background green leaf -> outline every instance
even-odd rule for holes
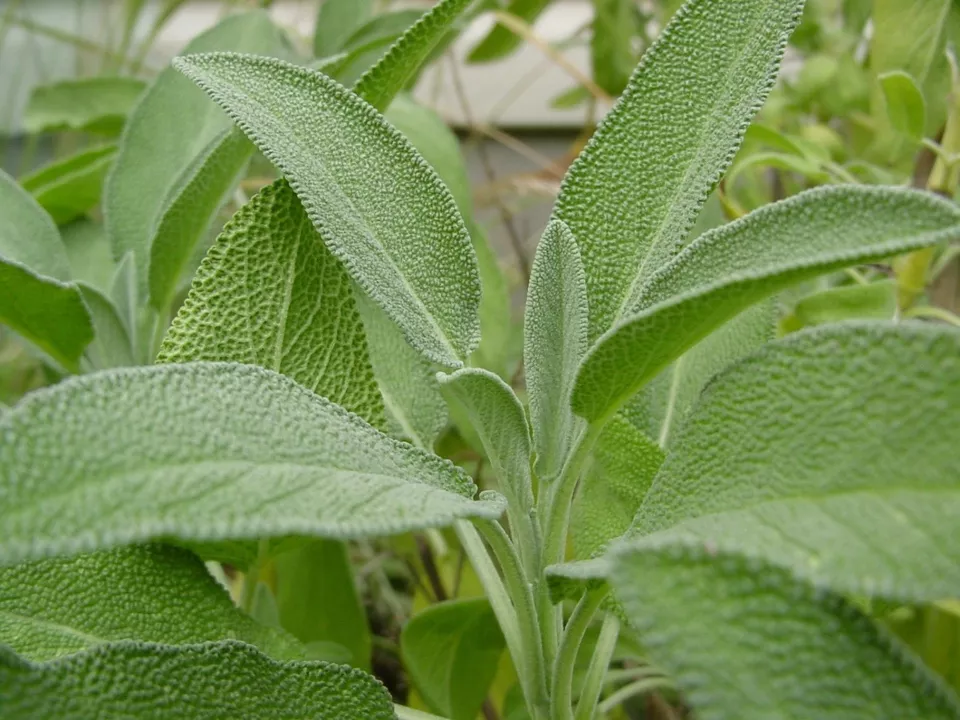
[[[22,122],[24,131],[30,133],[49,132],[63,130],[83,131],[108,135],[119,134],[129,113],[146,87],[145,82],[137,78],[101,76],[67,80],[35,87],[24,111]]]
[[[469,62],[487,62],[499,59],[511,53],[522,44],[523,39],[503,25],[496,24],[490,31],[486,37],[471,50],[467,58]],[[547,7],[549,0],[510,0],[505,6],[504,11],[519,18],[527,23],[533,23],[536,19]]]
[[[324,57],[332,55],[342,50],[346,39],[368,19],[373,13],[374,0],[326,0],[319,5],[313,43],[314,57]]]
[[[913,78],[907,73],[900,71],[894,71],[879,75],[878,80],[882,89],[888,118],[894,129],[916,141],[922,140],[925,134],[926,120],[926,109],[924,97]]]
[[[116,145],[105,145],[84,150],[43,167],[21,179],[21,184],[51,216],[57,225],[64,225],[84,215],[99,204],[104,179],[113,161],[116,151]]]

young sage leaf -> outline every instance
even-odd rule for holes
[[[765,207],[744,218],[700,236],[649,281],[631,309],[632,314],[608,332],[589,352],[580,369],[572,397],[574,410],[592,422],[608,416],[669,363],[719,325],[751,305],[795,283],[855,264],[877,261],[890,256],[960,237],[960,210],[954,204],[928,193],[903,189],[849,185],[818,188]]]
[[[475,255],[451,194],[413,147],[368,104],[320,73],[275,60],[225,53],[179,57],[174,64],[220,103],[289,180],[324,241],[362,288],[399,326],[410,343],[432,361],[458,368],[478,343],[480,287]]]
[[[24,131],[30,134],[66,130],[113,135],[119,134],[129,113],[145,89],[145,83],[138,78],[100,76],[59,81],[35,87],[24,110],[22,121]]]
[[[64,225],[85,215],[100,202],[103,181],[116,153],[116,145],[105,145],[84,150],[48,165],[22,178],[20,182],[23,188],[32,194],[39,205],[50,214],[57,225]]]
[[[128,642],[112,643],[47,663],[29,663],[0,647],[0,703],[8,720],[27,720],[31,718],[97,717],[103,720],[122,720],[133,717],[149,720],[162,720],[174,714],[200,720],[255,717],[291,717],[330,720],[361,718],[372,720],[394,720],[396,716],[387,690],[371,675],[347,667],[320,662],[276,662],[243,642],[228,641],[180,646]]]
[[[80,281],[77,285],[89,314],[95,333],[94,341],[86,348],[86,354],[95,369],[104,369],[114,367],[128,367],[137,364],[126,325],[114,303],[99,289]]]
[[[804,0],[690,0],[643,57],[623,95],[566,175],[553,215],[566,223],[577,241],[585,268],[590,317],[589,338],[594,341],[634,306],[645,283],[671,256],[678,244],[684,241],[707,197],[732,160],[747,127],[771,88],[788,38],[798,20]]]
[[[960,548],[953,519],[960,510],[960,485],[956,472],[955,429],[960,421],[960,331],[929,325],[862,322],[829,326],[796,334],[767,346],[724,372],[709,386],[657,476],[631,527],[631,535],[649,535],[654,544],[677,538],[747,554],[789,568],[794,575],[838,591],[912,601],[928,601],[960,594]]]
[[[468,477],[449,462],[386,437],[356,416],[280,375],[264,369],[226,363],[195,363],[109,371],[74,379],[30,395],[0,421],[0,565],[57,554],[74,553],[161,538],[173,538],[195,544],[303,535],[342,538],[389,534],[448,524],[461,517],[497,518],[504,509],[499,501],[473,501],[476,488]],[[242,567],[256,553],[239,543],[232,561]]]

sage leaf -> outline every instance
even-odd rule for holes
[[[128,367],[137,364],[126,325],[112,301],[98,289],[81,281],[77,285],[92,322],[95,334],[94,340],[85,350],[95,369],[104,369],[114,367]]]
[[[653,46],[645,53],[626,90],[566,175],[554,211],[554,218],[565,221],[579,245],[586,274],[590,318],[589,337],[593,342],[634,306],[646,281],[664,264],[687,235],[708,196],[732,160],[749,123],[771,89],[788,38],[799,19],[804,0],[746,0],[732,4],[724,0],[691,0],[678,12]]]
[[[20,183],[24,189],[31,193],[40,206],[51,216],[57,225],[64,225],[83,216],[100,203],[103,180],[112,164],[117,149],[113,144],[88,149],[54,162],[22,178]]]
[[[487,62],[499,59],[508,55],[521,45],[523,39],[508,28],[497,23],[490,31],[486,37],[471,50],[467,58],[469,62]],[[517,17],[527,23],[533,23],[536,19],[547,7],[549,0],[510,0],[506,5],[503,11]]]
[[[180,646],[126,642],[108,644],[44,664],[27,663],[0,647],[0,701],[9,720],[26,720],[30,718],[99,718],[103,720],[121,720],[132,717],[153,720],[169,719],[171,712],[198,720],[216,720],[221,718],[290,717],[329,720],[364,718],[371,720],[395,720],[393,706],[387,691],[375,678],[358,670],[321,662],[276,662],[243,642],[228,641]]]
[[[882,90],[888,119],[895,130],[918,142],[922,140],[925,134],[926,120],[926,106],[924,96],[910,75],[901,71],[893,71],[880,75],[878,79]]]
[[[223,204],[225,196],[245,169],[253,151],[253,147],[243,134],[233,127],[216,135],[182,172],[160,212],[160,219],[151,242],[148,280],[150,300],[155,309],[165,313],[171,305],[180,279],[198,243],[206,233],[212,214]],[[198,217],[206,220],[198,222]]]
[[[327,246],[344,264],[349,274],[403,331],[408,341],[431,361],[457,368],[478,343],[480,286],[475,257],[468,235],[449,191],[409,143],[366,103],[322,74],[276,60],[229,54],[206,54],[178,58],[174,64],[218,101],[286,176]]]
[[[103,291],[109,291],[115,270],[111,250],[103,225],[87,218],[83,218],[70,223],[60,228],[61,237],[66,249],[71,276],[78,282],[84,282]]]
[[[610,542],[627,532],[665,456],[655,443],[622,417],[616,416],[604,429],[595,447],[590,461],[582,477],[571,509],[570,530],[575,559],[592,558]]]
[[[0,288],[0,321],[31,341],[71,372],[78,370],[80,355],[93,338],[91,321],[76,286],[67,282],[70,276],[69,262],[60,234],[51,219],[11,177],[0,171]]]
[[[576,241],[563,221],[553,221],[546,229],[538,246],[532,269],[524,321],[524,364],[538,474],[541,479],[549,481],[558,475],[575,438],[586,425],[570,411],[570,396],[579,366],[587,350],[588,314],[585,276]]]
[[[144,90],[146,84],[141,80],[130,77],[115,77],[104,76],[66,80],[34,87],[23,113],[22,122],[24,131],[30,134],[67,130],[112,135],[119,134],[129,113]]]
[[[314,56],[319,58],[333,55],[343,50],[345,41],[373,14],[374,0],[327,0],[320,4],[315,27],[313,46]]]
[[[594,81],[604,90],[612,96],[619,96],[625,88],[636,65],[636,59],[633,49],[633,40],[639,29],[639,15],[635,4],[630,0],[593,0],[594,10],[593,30],[591,37],[591,56]]]
[[[417,8],[407,8],[377,14],[347,38],[342,52],[338,54],[338,59],[327,66],[324,73],[336,79],[345,86],[352,86],[385,56],[386,52],[423,16],[424,10]],[[396,91],[413,83],[404,83],[393,91]]]
[[[888,720],[903,718],[955,719],[960,713],[960,706],[945,685],[899,644],[841,598],[800,583],[782,569],[685,546],[667,545],[654,549],[619,548],[612,558],[611,584],[649,659],[673,678],[699,718],[706,720],[851,720],[869,717]]]
[[[414,616],[404,625],[400,640],[404,663],[416,687],[432,709],[453,720],[475,720],[494,678],[506,642],[488,601],[484,598],[444,602],[430,606]]]
[[[132,111],[122,136],[114,168],[107,178],[104,194],[104,214],[114,256],[118,262],[128,251],[132,251],[136,262],[139,294],[146,299],[151,248],[163,212],[184,182],[183,174],[203,153],[210,154],[210,142],[232,127],[229,118],[205,98],[204,94],[172,68],[166,68],[154,81]],[[264,54],[277,52],[281,42],[279,31],[262,10],[229,17],[187,44],[184,52],[195,53],[217,50],[233,50]],[[200,215],[193,218],[199,233],[205,231],[218,207],[206,206]],[[222,193],[209,193],[218,204]]]
[[[438,526],[466,517],[496,518],[503,510],[501,501],[472,501],[476,489],[470,478],[447,461],[384,436],[358,417],[269,370],[217,362],[105,371],[77,378],[31,394],[0,421],[0,565],[57,554],[74,553],[168,537],[197,544],[305,535],[347,539]],[[251,560],[249,556],[230,559],[240,567]]]
[[[43,560],[0,569],[0,641],[22,656],[33,661],[47,661],[110,642],[132,640],[177,645],[231,639],[252,643],[271,655],[280,659],[303,657],[303,648],[290,636],[258,625],[236,608],[225,590],[212,578],[200,560],[190,552],[169,546],[147,545],[77,556]]]
[[[708,388],[666,460],[633,523],[631,535],[652,535],[650,542],[664,542],[663,537],[689,539],[756,556],[789,568],[792,574],[838,591],[914,601],[929,601],[960,594],[960,548],[953,519],[960,510],[960,483],[955,472],[957,456],[954,429],[960,421],[960,331],[931,325],[863,322],[817,327],[766,346],[721,374]]]
[[[372,642],[365,609],[358,592],[346,544],[340,541],[321,539],[308,542],[278,555],[272,562],[276,576],[276,605],[279,621],[283,628],[309,647],[334,644],[346,649],[345,663],[370,672]]]
[[[665,366],[715,328],[749,306],[797,282],[852,265],[869,262],[960,237],[960,210],[954,204],[928,193],[904,189],[852,185],[817,188],[764,207],[750,215],[700,236],[647,283],[633,310],[633,314],[609,331],[588,353],[580,369],[572,397],[574,410],[592,422],[608,416]]]
[[[795,304],[793,314],[799,322],[806,326],[812,326],[856,318],[893,319],[897,311],[896,280],[888,279],[861,285],[852,285],[832,288],[804,297]]]
[[[351,283],[339,262],[327,251],[297,197],[282,179],[262,190],[230,220],[201,263],[189,294],[162,343],[157,362],[225,361],[259,365],[289,377],[301,385],[359,415],[376,427],[384,424],[383,407],[368,356],[364,329],[354,302]]]

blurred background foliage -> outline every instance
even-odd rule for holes
[[[417,147],[450,187],[474,237],[484,283],[483,344],[473,360],[522,389],[520,316],[532,254],[565,170],[624,87],[640,57],[682,3],[678,0],[479,0],[386,117]],[[0,4],[0,119],[2,165],[49,213],[62,232],[74,277],[106,289],[117,272],[103,227],[101,196],[129,115],[158,73],[189,40],[227,15],[265,6],[284,33],[287,55],[350,85],[432,2],[373,0],[278,0],[274,2],[187,0],[6,0]],[[915,185],[957,200],[960,183],[960,0],[808,0],[802,23],[791,40],[780,79],[692,234],[723,224],[760,206],[818,185],[840,183]],[[414,537],[358,543],[317,542],[289,554],[261,577],[251,611],[265,622],[281,624],[313,647],[317,656],[373,668],[399,700],[459,718],[523,718],[512,669],[482,592],[451,533],[429,532]],[[848,318],[911,318],[960,326],[959,248],[955,244],[841,272],[795,288],[779,298],[778,334]],[[863,601],[954,687],[960,690],[960,604],[948,598],[928,607],[879,607]],[[686,714],[668,679],[643,660],[643,651],[624,633],[603,706],[613,717],[678,718]],[[0,403],[9,405],[34,388],[57,382],[67,371],[35,347],[0,325]],[[226,219],[276,175],[270,164],[257,154],[229,194],[177,285],[177,307],[204,252]],[[485,461],[477,443],[452,410],[449,421],[431,431],[436,450],[464,466],[485,485]],[[440,697],[419,697],[417,687],[426,683],[416,659],[426,646],[450,672]],[[448,636],[424,638],[412,616],[428,609],[444,614]],[[313,569],[314,584],[290,594],[283,582],[285,564]],[[81,370],[154,360],[148,355],[105,358],[89,351]],[[221,578],[237,592],[230,567]]]

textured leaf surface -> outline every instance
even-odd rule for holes
[[[411,618],[404,627],[401,636],[401,645],[404,662],[418,690],[434,710],[453,720],[475,720],[493,680],[505,645],[504,639],[494,614],[485,598],[444,602],[430,607]]]
[[[7,564],[58,553],[78,552],[170,536],[194,542],[267,538],[299,534],[341,538],[388,534],[447,524],[460,517],[497,517],[503,508],[499,502],[472,502],[476,489],[469,477],[446,461],[386,437],[356,416],[271,371],[247,366],[217,363],[194,363],[104,372],[72,380],[31,395],[0,421],[0,538],[0,562]]]
[[[181,277],[197,245],[206,234],[212,217],[223,203],[224,197],[239,179],[253,151],[253,147],[243,134],[233,127],[215,136],[180,175],[159,215],[159,221],[150,244],[149,287],[151,302],[156,309],[166,312],[169,308]]]
[[[960,717],[960,707],[939,680],[869,620],[838,597],[808,588],[780,569],[726,555],[712,556],[702,551],[675,547],[640,550],[622,549],[615,554],[610,581],[650,660],[674,678],[699,718],[706,720],[898,720],[902,718],[949,719]]]
[[[402,329],[407,340],[432,361],[456,368],[478,343],[480,286],[475,256],[467,233],[449,191],[411,145],[365,102],[320,73],[266,58],[217,53],[177,58],[176,65],[221,104],[289,180],[328,247],[345,264],[347,271]]]
[[[0,289],[0,321],[33,342],[69,370],[77,370],[80,356],[93,337],[91,322],[77,287],[65,282],[71,276],[67,254],[57,229],[50,218],[12,178],[0,171]]]
[[[955,520],[960,510],[960,482],[955,431],[960,423],[960,331],[918,324],[853,323],[816,328],[771,344],[724,372],[710,385],[667,458],[634,521],[633,534],[661,532],[648,538],[653,545],[677,537],[765,558],[819,584],[846,592],[922,601],[960,594],[960,549]]]
[[[155,231],[170,198],[182,184],[182,173],[207,151],[212,140],[231,127],[230,119],[215,106],[189,81],[172,68],[166,68],[156,79],[132,111],[120,142],[120,148],[113,171],[108,176],[104,193],[104,209],[114,257],[118,262],[129,250],[134,253],[141,293],[146,295],[151,246]],[[276,53],[280,42],[279,32],[263,11],[257,11],[230,17],[197,37],[183,51],[195,53],[217,50],[233,50],[264,54]],[[193,219],[204,228],[210,223],[210,216]],[[211,216],[217,208],[208,209]]]
[[[339,262],[326,250],[298,198],[282,180],[264,189],[235,215],[213,245],[198,270],[189,294],[166,336],[158,358],[158,362],[227,361],[259,365],[285,375],[380,427],[384,422],[383,406],[369,361],[363,325],[355,305],[351,283]]]
[[[960,211],[954,204],[927,193],[903,189],[860,186],[834,186],[815,189],[765,207],[744,218],[702,235],[650,280],[633,308],[634,314],[612,329],[590,350],[581,367],[573,393],[574,410],[592,421],[611,413],[662,368],[718,326],[751,305],[792,284],[851,265],[875,261],[960,236]]]
[[[523,39],[503,25],[498,24],[493,27],[489,33],[469,54],[468,60],[472,62],[487,62],[501,58],[509,54],[522,44]],[[503,11],[519,18],[527,23],[533,23],[548,5],[549,0],[510,0]]]
[[[571,510],[570,531],[575,557],[580,559],[591,558],[610,541],[619,537],[628,530],[663,460],[664,454],[657,445],[626,420],[618,415],[605,427],[593,451],[592,459],[584,472]]]
[[[425,14],[394,43],[383,57],[358,80],[355,89],[356,93],[377,109],[382,110],[387,107],[394,96],[407,84],[451,27],[460,14],[471,4],[474,0],[441,0]]]
[[[85,150],[52,163],[21,179],[21,184],[51,216],[57,225],[63,225],[84,215],[99,204],[104,178],[113,161],[117,149],[113,144]]]
[[[347,718],[393,720],[395,716],[388,692],[372,676],[350,668],[318,662],[277,663],[247,644],[233,641],[175,647],[143,643],[114,643],[45,664],[29,664],[0,648],[0,703],[8,720],[43,718],[120,720],[133,717],[149,720],[160,720],[174,716],[200,720],[274,718],[308,718],[318,720],[343,720]]]
[[[325,57],[336,53],[343,49],[345,41],[372,15],[374,0],[327,0],[320,4],[317,16],[313,47],[315,57]]]
[[[688,233],[708,195],[730,163],[746,129],[772,86],[787,39],[798,19],[803,0],[745,0],[734,4],[723,0],[692,0],[678,13],[644,57],[621,98],[566,176],[553,215],[567,223],[579,245],[587,277],[591,342],[634,306],[644,282],[665,262]]]
[[[511,388],[502,379],[486,370],[469,368],[460,370],[450,375],[440,375],[441,390],[452,402],[460,404],[466,411],[471,426],[478,434],[496,477],[500,480],[502,490],[508,499],[511,511],[515,511],[521,516],[528,516],[534,505],[531,476],[531,447],[529,430],[523,407]]]
[[[563,222],[554,221],[547,228],[539,244],[532,268],[524,322],[524,364],[538,474],[543,479],[548,480],[558,476],[575,436],[584,429],[584,422],[574,416],[570,408],[570,396],[578,368],[587,350],[588,314],[585,276],[575,238]]]
[[[223,588],[212,578],[200,560],[190,552],[165,545],[137,546],[69,558],[45,560],[0,569],[0,641],[25,658],[35,661],[45,661],[110,642],[129,640],[177,645],[231,639],[246,641],[279,658],[302,656],[303,650],[291,637],[259,625],[237,609]]]
[[[63,130],[94,132],[110,135],[119,134],[128,114],[145,88],[145,83],[141,80],[129,77],[94,77],[62,81],[35,87],[22,116],[23,129],[30,134]]]

